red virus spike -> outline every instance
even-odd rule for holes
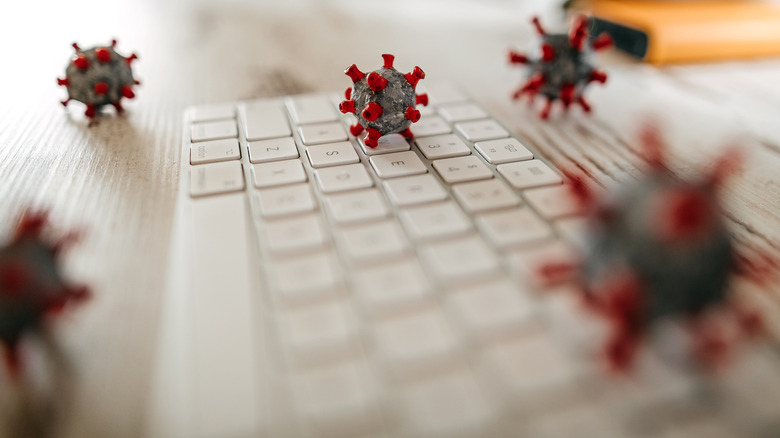
[[[548,119],[551,111],[552,104],[552,100],[547,99],[544,106],[539,115],[541,119],[546,120]]]
[[[527,56],[523,54],[514,51],[510,51],[509,55],[509,59],[510,63],[515,64],[525,64],[529,63],[529,60]]]
[[[77,68],[82,71],[86,70],[90,67],[90,63],[88,58],[82,53],[75,57],[72,62],[76,67]]]
[[[408,139],[410,139],[414,138],[414,134],[412,132],[408,127],[407,129],[399,133],[405,138]]]
[[[688,326],[693,342],[693,350],[700,363],[711,370],[724,365],[730,350],[727,337],[720,325],[707,321],[707,317],[695,317]]]
[[[135,97],[135,94],[130,85],[124,85],[122,88],[121,92],[122,96],[126,98],[131,99]]]
[[[342,101],[339,105],[339,111],[345,114],[348,113],[355,113],[355,104],[354,100],[344,100],[346,101]]]
[[[17,296],[29,282],[29,274],[23,264],[13,262],[9,262],[0,267],[0,291],[4,297]]]
[[[667,148],[659,133],[655,123],[651,122],[645,125],[640,134],[640,140],[645,160],[652,169],[662,169],[666,167],[664,153]]]
[[[657,227],[656,231],[659,238],[664,239],[670,242],[683,241],[703,236],[715,225],[718,213],[713,207],[711,200],[701,190],[690,189],[686,190],[678,190],[665,194],[657,200],[658,206],[654,223]]]
[[[134,53],[133,53],[127,58],[126,59],[126,63],[129,65],[131,65],[134,60],[138,59],[138,56]]]
[[[350,66],[345,70],[345,74],[351,78],[353,82],[354,83],[362,79],[365,75],[363,72],[361,72],[355,64],[354,64]]]
[[[72,47],[74,48],[76,52],[80,52],[81,50],[78,44],[74,42],[73,44],[72,42]]]
[[[60,102],[62,105],[66,107],[70,101],[71,99],[69,98]]]
[[[637,325],[642,311],[642,303],[641,286],[638,278],[633,274],[628,272],[614,273],[599,289],[598,293],[606,298],[603,301],[603,311],[608,316],[622,328],[631,329]]]
[[[408,73],[404,75],[408,82],[415,88],[417,84],[420,80],[425,78],[425,74],[423,70],[419,67],[415,66],[412,72]]]
[[[590,74],[587,80],[588,84],[590,82],[598,82],[603,84],[606,83],[607,79],[607,74],[601,71],[594,69]]]
[[[352,135],[356,137],[361,134],[364,130],[363,126],[358,123],[354,125],[350,126],[350,132]]]
[[[733,268],[734,274],[744,278],[758,285],[768,285],[773,281],[777,280],[780,270],[780,260],[764,251],[757,251],[755,255],[749,256],[742,254],[737,255]]]
[[[404,117],[414,123],[420,120],[421,115],[420,111],[410,106],[408,106],[404,115]]]
[[[22,217],[14,235],[14,242],[24,238],[34,239],[40,236],[48,220],[48,214],[41,212],[27,212]]]
[[[372,91],[377,92],[384,90],[388,83],[388,81],[377,72],[372,72],[367,75],[366,81]]]
[[[351,100],[352,88],[350,87],[348,87],[345,91],[344,95],[346,100]]]
[[[514,93],[513,98],[516,99],[520,98],[524,93],[536,94],[537,91],[543,87],[547,80],[541,72],[537,73],[530,78],[528,80],[523,86]]]
[[[561,89],[559,94],[559,98],[563,104],[564,108],[567,109],[571,104],[574,100],[575,88],[574,84],[566,84],[561,87]]]
[[[140,81],[136,80],[133,81],[135,85],[140,85],[141,83]]]
[[[107,93],[109,89],[109,85],[105,82],[99,82],[95,84],[94,89],[95,93],[99,95],[103,95]]]
[[[116,39],[112,39],[111,43],[111,47],[114,48],[115,48],[117,44],[117,40]]]
[[[120,114],[124,112],[124,108],[122,106],[120,101],[119,101],[112,103],[118,114],[119,112]]]
[[[589,103],[581,96],[577,97],[577,102],[583,110],[583,111],[587,113],[591,112],[591,107]]]
[[[101,48],[97,48],[95,51],[95,55],[99,62],[106,63],[111,61],[111,55],[110,51],[106,48],[102,47]]]
[[[596,198],[595,193],[591,187],[586,181],[584,177],[581,173],[572,171],[564,168],[562,171],[567,180],[567,186],[571,195],[579,204],[584,210],[589,210],[596,205]]]
[[[542,60],[545,62],[552,62],[554,61],[556,56],[556,52],[554,48],[549,44],[547,43],[543,43],[541,47],[542,53]]]
[[[95,117],[97,112],[97,109],[95,105],[87,105],[87,107],[85,111],[85,116],[91,119]]]
[[[67,77],[63,79],[58,78],[57,81],[58,85],[63,86],[68,86],[69,84],[69,80]]]
[[[610,48],[614,45],[614,42],[610,35],[606,33],[602,33],[592,41],[592,47],[594,51],[598,51]]]
[[[383,113],[383,109],[381,105],[375,102],[369,102],[366,106],[362,112],[361,111],[361,116],[365,119],[369,121],[374,121],[378,119]]]
[[[538,16],[534,16],[531,21],[535,28],[537,33],[541,36],[544,37],[546,34],[546,32],[541,24],[540,20],[539,20]]]
[[[606,346],[604,353],[609,369],[614,372],[621,373],[628,371],[634,363],[638,346],[639,340],[638,336],[627,333],[618,333],[612,337]]]
[[[563,261],[549,261],[539,265],[536,275],[541,280],[544,285],[550,285],[559,283],[573,276],[580,268],[579,264]]]
[[[382,133],[375,129],[371,128],[366,129],[367,134],[364,140],[365,145],[369,147],[377,147],[379,138],[382,136]]]
[[[735,147],[731,147],[722,155],[717,159],[714,166],[707,179],[709,184],[715,187],[722,185],[725,180],[732,175],[740,171],[744,160],[744,156],[743,152]]]
[[[569,41],[572,48],[577,51],[581,51],[583,47],[583,44],[587,36],[587,18],[581,15],[576,17],[574,25],[570,34]]]
[[[423,93],[424,94],[420,94],[416,95],[415,102],[418,106],[419,105],[427,106],[429,102],[429,99],[427,94]]]
[[[382,54],[382,56],[384,63],[384,68],[388,69],[393,68],[394,59],[394,55],[388,54]]]
[[[737,321],[740,332],[741,335],[749,338],[759,337],[758,336],[766,334],[768,329],[765,321],[761,314],[754,309],[748,309],[740,305],[734,305],[732,310]]]

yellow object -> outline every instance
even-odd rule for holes
[[[681,62],[702,61],[769,56],[780,56],[780,5],[750,0],[720,1],[685,0],[681,1],[662,0],[592,0],[586,3],[589,10],[595,18],[640,31],[647,35],[647,49],[644,58],[647,62],[657,64]]]

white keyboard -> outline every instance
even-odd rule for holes
[[[536,267],[549,260],[564,260],[578,244],[582,219],[562,183],[561,174],[477,104],[454,87],[427,87],[431,104],[411,128],[416,137],[408,141],[399,135],[383,136],[377,148],[369,148],[347,132],[353,116],[338,113],[338,94],[305,95],[191,108],[185,111],[176,264],[162,322],[169,339],[161,344],[160,398],[169,400],[164,420],[177,428],[161,428],[160,436],[365,437],[632,437],[632,409],[685,397],[692,384],[651,358],[640,374],[659,380],[630,397],[608,385],[604,371],[594,354],[603,339],[601,328],[578,309],[576,295],[567,291],[541,291]],[[729,419],[706,415],[691,424],[703,424],[701,431],[674,436],[709,436],[710,424],[732,426]],[[656,413],[659,429],[684,420]]]

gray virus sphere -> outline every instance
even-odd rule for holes
[[[138,57],[134,54],[125,57],[115,52],[116,40],[113,40],[110,46],[101,46],[83,50],[76,43],[72,44],[76,52],[66,68],[66,77],[58,80],[58,84],[67,87],[69,97],[61,103],[66,106],[72,99],[86,104],[85,115],[91,119],[95,117],[99,109],[106,105],[113,105],[118,112],[122,112],[121,98],[132,99],[135,95],[132,87],[140,83],[133,78],[131,64]]]
[[[554,100],[560,100],[566,110],[573,103],[577,103],[588,113],[591,108],[582,94],[586,86],[593,81],[604,83],[607,78],[606,74],[594,68],[590,60],[592,52],[607,48],[612,45],[612,40],[606,33],[599,35],[591,44],[588,40],[587,18],[580,16],[576,21],[570,34],[548,34],[542,27],[537,16],[531,20],[542,39],[538,58],[532,59],[525,55],[511,50],[509,59],[512,64],[524,64],[528,66],[527,81],[514,93],[513,98],[517,99],[528,93],[532,101],[535,95],[540,94],[547,99],[540,116],[544,119],[548,118]]]
[[[413,134],[409,128],[411,124],[419,120],[421,114],[416,108],[416,104],[427,105],[428,99],[426,94],[416,94],[415,88],[420,79],[426,76],[420,67],[415,67],[412,72],[405,74],[399,72],[393,67],[394,55],[383,54],[384,66],[366,75],[353,64],[344,72],[353,80],[353,87],[346,89],[345,100],[339,106],[341,113],[354,113],[358,122],[349,129],[354,136],[360,135],[365,128],[367,134],[363,141],[368,147],[376,147],[381,136],[393,133],[399,133],[407,138],[412,138]]]

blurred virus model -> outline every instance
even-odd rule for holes
[[[607,76],[605,73],[594,68],[590,62],[591,52],[601,50],[612,46],[612,40],[605,32],[590,42],[587,30],[587,18],[578,15],[570,34],[546,34],[537,16],[531,20],[542,39],[538,59],[532,59],[525,55],[510,50],[509,59],[512,64],[526,64],[528,68],[527,81],[514,93],[513,98],[517,99],[527,93],[532,102],[536,94],[541,94],[547,99],[540,116],[544,119],[548,119],[553,101],[560,100],[566,111],[572,103],[577,103],[588,113],[591,108],[581,94],[590,82],[606,83]]]
[[[84,51],[76,43],[72,44],[76,52],[66,68],[66,78],[57,80],[59,85],[67,87],[69,98],[61,103],[66,106],[71,100],[80,101],[86,105],[85,115],[91,119],[95,117],[98,111],[102,106],[112,104],[120,113],[123,109],[120,101],[123,97],[130,99],[135,96],[133,86],[140,83],[133,78],[131,64],[137,57],[134,53],[126,58],[115,51],[116,40],[113,40],[110,46],[92,48]]]
[[[568,267],[577,274],[588,308],[607,318],[611,328],[605,351],[606,359],[614,370],[630,369],[640,341],[657,321],[681,318],[689,332],[696,361],[705,366],[716,365],[724,358],[730,344],[738,338],[756,334],[761,331],[762,323],[758,315],[739,304],[729,289],[731,279],[742,267],[723,219],[718,199],[719,189],[728,175],[737,167],[735,154],[727,154],[719,160],[709,175],[696,182],[679,181],[669,172],[664,163],[662,142],[653,129],[648,128],[643,137],[650,167],[644,178],[605,199],[596,199],[593,190],[578,177],[570,175],[571,188],[589,215],[588,244],[581,265]],[[553,263],[545,267],[548,274],[557,275],[566,271],[565,263],[557,266]]]
[[[376,147],[381,136],[393,133],[399,133],[408,139],[414,137],[408,126],[420,119],[420,113],[416,108],[416,104],[427,105],[428,99],[426,94],[417,95],[415,89],[418,82],[425,77],[423,70],[415,66],[412,72],[405,74],[399,72],[393,67],[394,55],[383,54],[384,67],[365,75],[354,64],[344,71],[353,80],[353,87],[346,90],[345,99],[339,106],[341,113],[354,113],[358,121],[350,130],[353,135],[358,136],[364,129],[368,132],[364,142],[366,146]]]
[[[81,286],[77,287],[66,284],[58,271],[57,260],[63,249],[75,239],[75,234],[68,234],[58,239],[47,239],[45,235],[47,220],[47,214],[27,212],[22,218],[10,242],[0,247],[0,341],[4,346],[5,359],[12,373],[16,374],[19,367],[19,361],[17,349],[19,341],[25,334],[43,328],[46,315],[57,314],[68,302],[81,301],[89,296],[88,288]]]

